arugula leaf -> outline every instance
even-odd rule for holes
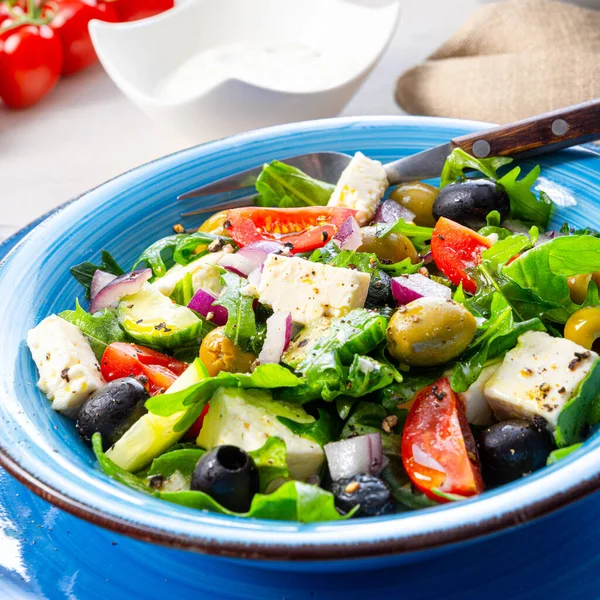
[[[295,434],[304,437],[308,437],[321,446],[337,439],[342,428],[342,423],[336,416],[322,408],[318,408],[319,418],[310,423],[299,423],[285,417],[279,416],[276,418]]]
[[[584,228],[580,229],[571,228],[568,223],[569,222],[564,222],[559,231],[562,233],[570,235],[588,235],[594,237],[600,237],[600,233],[596,230],[589,227]]]
[[[344,420],[344,421],[348,418],[351,411],[354,406],[358,401],[358,399],[353,397],[345,396],[341,396],[336,399],[336,410],[340,419]]]
[[[504,157],[492,157],[481,159],[477,159],[459,148],[455,148],[447,158],[442,171],[440,182],[440,189],[455,181],[464,179],[464,169],[471,169],[479,172],[489,179],[497,180],[497,170],[501,167],[512,162],[512,158]]]
[[[441,177],[440,188],[457,181],[466,179],[463,172],[466,169],[472,169],[479,172],[489,179],[495,181],[504,187],[510,198],[511,210],[511,217],[517,219],[544,227],[547,227],[553,205],[547,194],[541,191],[539,200],[531,190],[539,174],[540,166],[536,167],[520,180],[516,180],[521,172],[521,167],[516,167],[501,177],[498,176],[497,169],[510,163],[512,159],[504,157],[492,157],[484,159],[476,159],[457,147],[448,157],[444,166]]]
[[[85,311],[80,305],[78,299],[76,299],[76,309],[63,311],[58,316],[78,327],[87,338],[94,353],[97,359],[100,360],[104,352],[109,344],[115,342],[124,342],[129,341],[129,337],[120,326],[117,317],[116,312],[106,309],[101,313],[99,312],[93,315]]]
[[[272,482],[279,479],[285,479],[289,478],[289,472],[287,464],[287,453],[285,441],[278,437],[274,436],[268,438],[264,445],[258,449],[248,453],[253,459],[259,473],[260,485],[260,491],[265,493]]]
[[[220,240],[222,244],[231,244],[235,245],[231,239],[206,232],[197,231],[191,234],[187,234],[178,239],[173,251],[173,259],[177,264],[186,265],[203,256],[208,252],[208,246],[216,240]]]
[[[395,413],[398,406],[410,402],[415,396],[418,391],[438,380],[443,375],[443,369],[435,369],[431,370],[420,370],[415,372],[411,372],[403,376],[403,381],[399,383],[394,383],[379,391],[378,394],[378,400],[389,414]]]
[[[177,304],[187,307],[194,295],[193,282],[191,273],[186,273],[184,277],[176,283],[174,290],[170,297]]]
[[[283,366],[276,364],[265,364],[257,367],[252,374],[241,374],[222,372],[213,377],[208,377],[197,383],[179,392],[156,395],[148,400],[145,405],[149,412],[161,416],[168,416],[186,410],[193,404],[201,411],[205,404],[212,396],[219,387],[234,387],[268,389],[299,386],[303,381]],[[175,429],[181,431],[179,422]]]
[[[98,269],[117,276],[124,274],[124,272],[108,251],[104,250],[101,252],[102,264],[98,266],[90,262],[84,262],[70,268],[70,272],[75,279],[86,289],[86,298],[90,298],[90,290],[91,284],[94,274]]]
[[[481,253],[481,260],[492,273],[498,272],[499,267],[504,265],[512,258],[526,250],[530,249],[533,245],[533,241],[529,236],[522,234],[508,236],[492,245],[492,246]]]
[[[98,432],[92,437],[93,448],[100,466],[107,475],[131,488],[148,495],[188,507],[241,517],[296,521],[307,523],[313,522],[342,520],[352,516],[356,509],[345,515],[341,515],[336,509],[333,495],[319,487],[295,481],[286,482],[270,495],[255,494],[250,509],[247,513],[235,513],[225,508],[204,492],[187,490],[170,492],[160,492],[151,488],[145,480],[120,468],[104,455],[101,436]],[[270,453],[276,463],[281,463],[280,445],[277,453],[275,449],[276,445],[271,443]],[[260,463],[267,456],[266,445],[255,452]],[[284,468],[280,466],[264,471],[268,478],[279,468],[284,472]]]
[[[242,294],[242,288],[246,286],[246,281],[236,274],[226,271],[221,273],[221,278],[225,288],[214,304],[225,307],[228,311],[228,319],[224,331],[225,335],[244,351],[247,351],[251,346],[252,338],[257,335],[256,321],[253,306],[254,298]]]
[[[249,518],[262,518],[274,520],[295,521],[306,523],[343,520],[349,518],[355,513],[356,509],[345,515],[341,515],[336,509],[333,495],[317,486],[295,481],[288,481],[271,494],[255,494],[250,509],[247,513],[237,513],[227,510],[206,494],[196,491],[170,492],[164,492],[160,494],[161,498],[167,501],[194,508],[208,510],[218,513]]]
[[[350,396],[359,397],[365,396],[375,391],[386,387],[392,383],[399,374],[396,370],[391,368],[375,359],[367,356],[355,355],[354,359],[349,370],[347,382],[344,388],[343,393]]]
[[[487,361],[503,354],[515,346],[519,336],[528,331],[545,331],[545,327],[539,318],[534,318],[524,322],[515,323],[512,308],[501,294],[495,293],[492,299],[490,320],[484,325],[483,334],[476,339],[459,359],[454,368],[451,380],[451,388],[457,392],[464,392],[477,380]]]
[[[580,385],[577,394],[564,405],[559,415],[555,435],[555,439],[558,447],[563,448],[583,441],[585,432],[589,426],[600,422],[600,359],[596,359],[590,371]]]
[[[379,433],[381,436],[385,455],[394,455],[399,456],[401,449],[401,435],[394,433],[386,433],[381,428],[382,421],[389,415],[384,407],[373,402],[360,401],[352,412],[343,429],[340,438],[345,439],[357,435],[361,435],[369,433]]]
[[[295,167],[291,166],[276,160],[264,165],[255,185],[259,196],[256,203],[260,206],[293,207],[327,205],[335,186],[325,182],[314,179]]]
[[[553,239],[528,251],[508,265],[502,268],[503,281],[500,285],[505,296],[524,319],[540,315],[559,323],[564,323],[573,312],[585,306],[598,304],[598,292],[595,284],[591,283],[588,289],[588,297],[582,306],[571,302],[567,278],[574,275],[593,272],[600,269],[600,239],[588,236],[565,236]]]
[[[417,249],[421,250],[427,241],[431,239],[433,232],[433,228],[418,226],[413,223],[409,223],[400,217],[395,223],[378,225],[376,226],[377,230],[377,237],[382,238],[393,233],[405,235],[407,237],[411,240]]]
[[[147,473],[148,476],[162,475],[165,479],[171,476],[177,471],[189,482],[191,479],[193,472],[198,461],[207,451],[197,447],[193,448],[185,448],[168,451],[154,459]]]
[[[561,460],[565,458],[575,451],[579,449],[582,445],[582,443],[577,443],[572,445],[552,451],[548,457],[546,465],[548,466],[552,465]]]

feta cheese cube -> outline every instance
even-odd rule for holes
[[[370,222],[374,215],[377,204],[383,197],[389,185],[386,173],[380,161],[370,159],[358,151],[342,173],[327,205],[353,209],[358,211],[355,217],[359,225],[363,226]]]
[[[567,339],[555,338],[544,332],[533,332],[529,331],[521,336],[516,347],[507,353],[501,365],[485,385],[484,395],[495,414],[500,420],[513,417],[532,419],[537,416],[546,419],[548,431],[553,432],[556,428],[559,414],[566,403],[575,396],[581,383],[590,371],[599,355]]]
[[[293,321],[305,325],[324,317],[338,317],[347,314],[350,310],[364,306],[370,282],[370,274],[308,261],[300,258],[270,254],[265,262],[261,279],[257,289],[260,301],[270,306],[277,312],[291,312]]]
[[[219,260],[227,253],[233,251],[232,247],[228,245],[221,251],[209,253],[198,259],[197,259],[186,265],[177,264],[170,268],[163,277],[157,279],[151,284],[156,288],[164,295],[169,296],[172,294],[178,282],[182,280],[188,273],[192,275],[192,281],[194,292],[201,288],[211,292],[218,297],[222,289],[222,285],[219,271],[216,266]]]
[[[52,403],[52,408],[74,418],[80,407],[91,394],[105,384],[99,365],[88,341],[77,327],[55,315],[51,315],[27,333],[27,343],[39,372],[38,387]]]

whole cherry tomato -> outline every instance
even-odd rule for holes
[[[54,0],[46,5],[48,11],[55,9],[56,14],[50,23],[51,27],[57,32],[62,42],[64,58],[62,74],[69,75],[81,71],[98,60],[88,30],[88,24],[93,19],[111,22],[118,22],[118,15],[113,2],[104,2],[96,0]]]
[[[0,97],[10,108],[22,108],[35,104],[51,90],[57,82],[61,72],[63,57],[61,43],[54,31],[48,25],[23,24],[7,29],[14,22],[10,18],[3,21],[1,27],[6,30],[0,34]]]
[[[153,16],[173,8],[174,4],[174,0],[116,0],[115,4],[119,17],[122,22],[139,20]]]

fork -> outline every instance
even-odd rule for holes
[[[511,156],[515,158],[524,158],[600,139],[600,98],[513,123],[457,137],[446,143],[384,165],[390,185],[440,176],[447,156],[457,147],[479,159],[491,156]],[[254,185],[262,169],[262,165],[229,176],[190,191],[177,198],[182,201],[208,195],[217,195],[211,206],[181,213],[185,217],[214,211],[216,205],[222,210],[250,205],[256,196]],[[311,177],[335,184],[353,157],[339,152],[327,151],[303,154],[278,160],[300,169]]]

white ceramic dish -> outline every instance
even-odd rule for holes
[[[91,21],[90,30],[95,49],[106,71],[123,93],[148,114],[180,132],[191,142],[199,143],[243,131],[286,122],[327,117],[337,115],[356,91],[377,61],[395,30],[400,6],[396,1],[370,6],[343,0],[190,0],[165,13],[139,22],[116,24]],[[246,63],[233,68],[224,61],[223,67],[215,68],[216,54],[240,47]],[[191,77],[189,61],[201,53],[212,66],[203,77]],[[265,54],[272,51],[287,53],[290,71],[270,63]],[[310,74],[301,58],[308,55],[321,57],[312,64]],[[179,70],[178,94],[169,82]],[[289,76],[304,69],[306,76],[293,81]],[[262,54],[264,61],[261,68],[255,54]],[[182,81],[182,69],[187,69],[188,77]]]

